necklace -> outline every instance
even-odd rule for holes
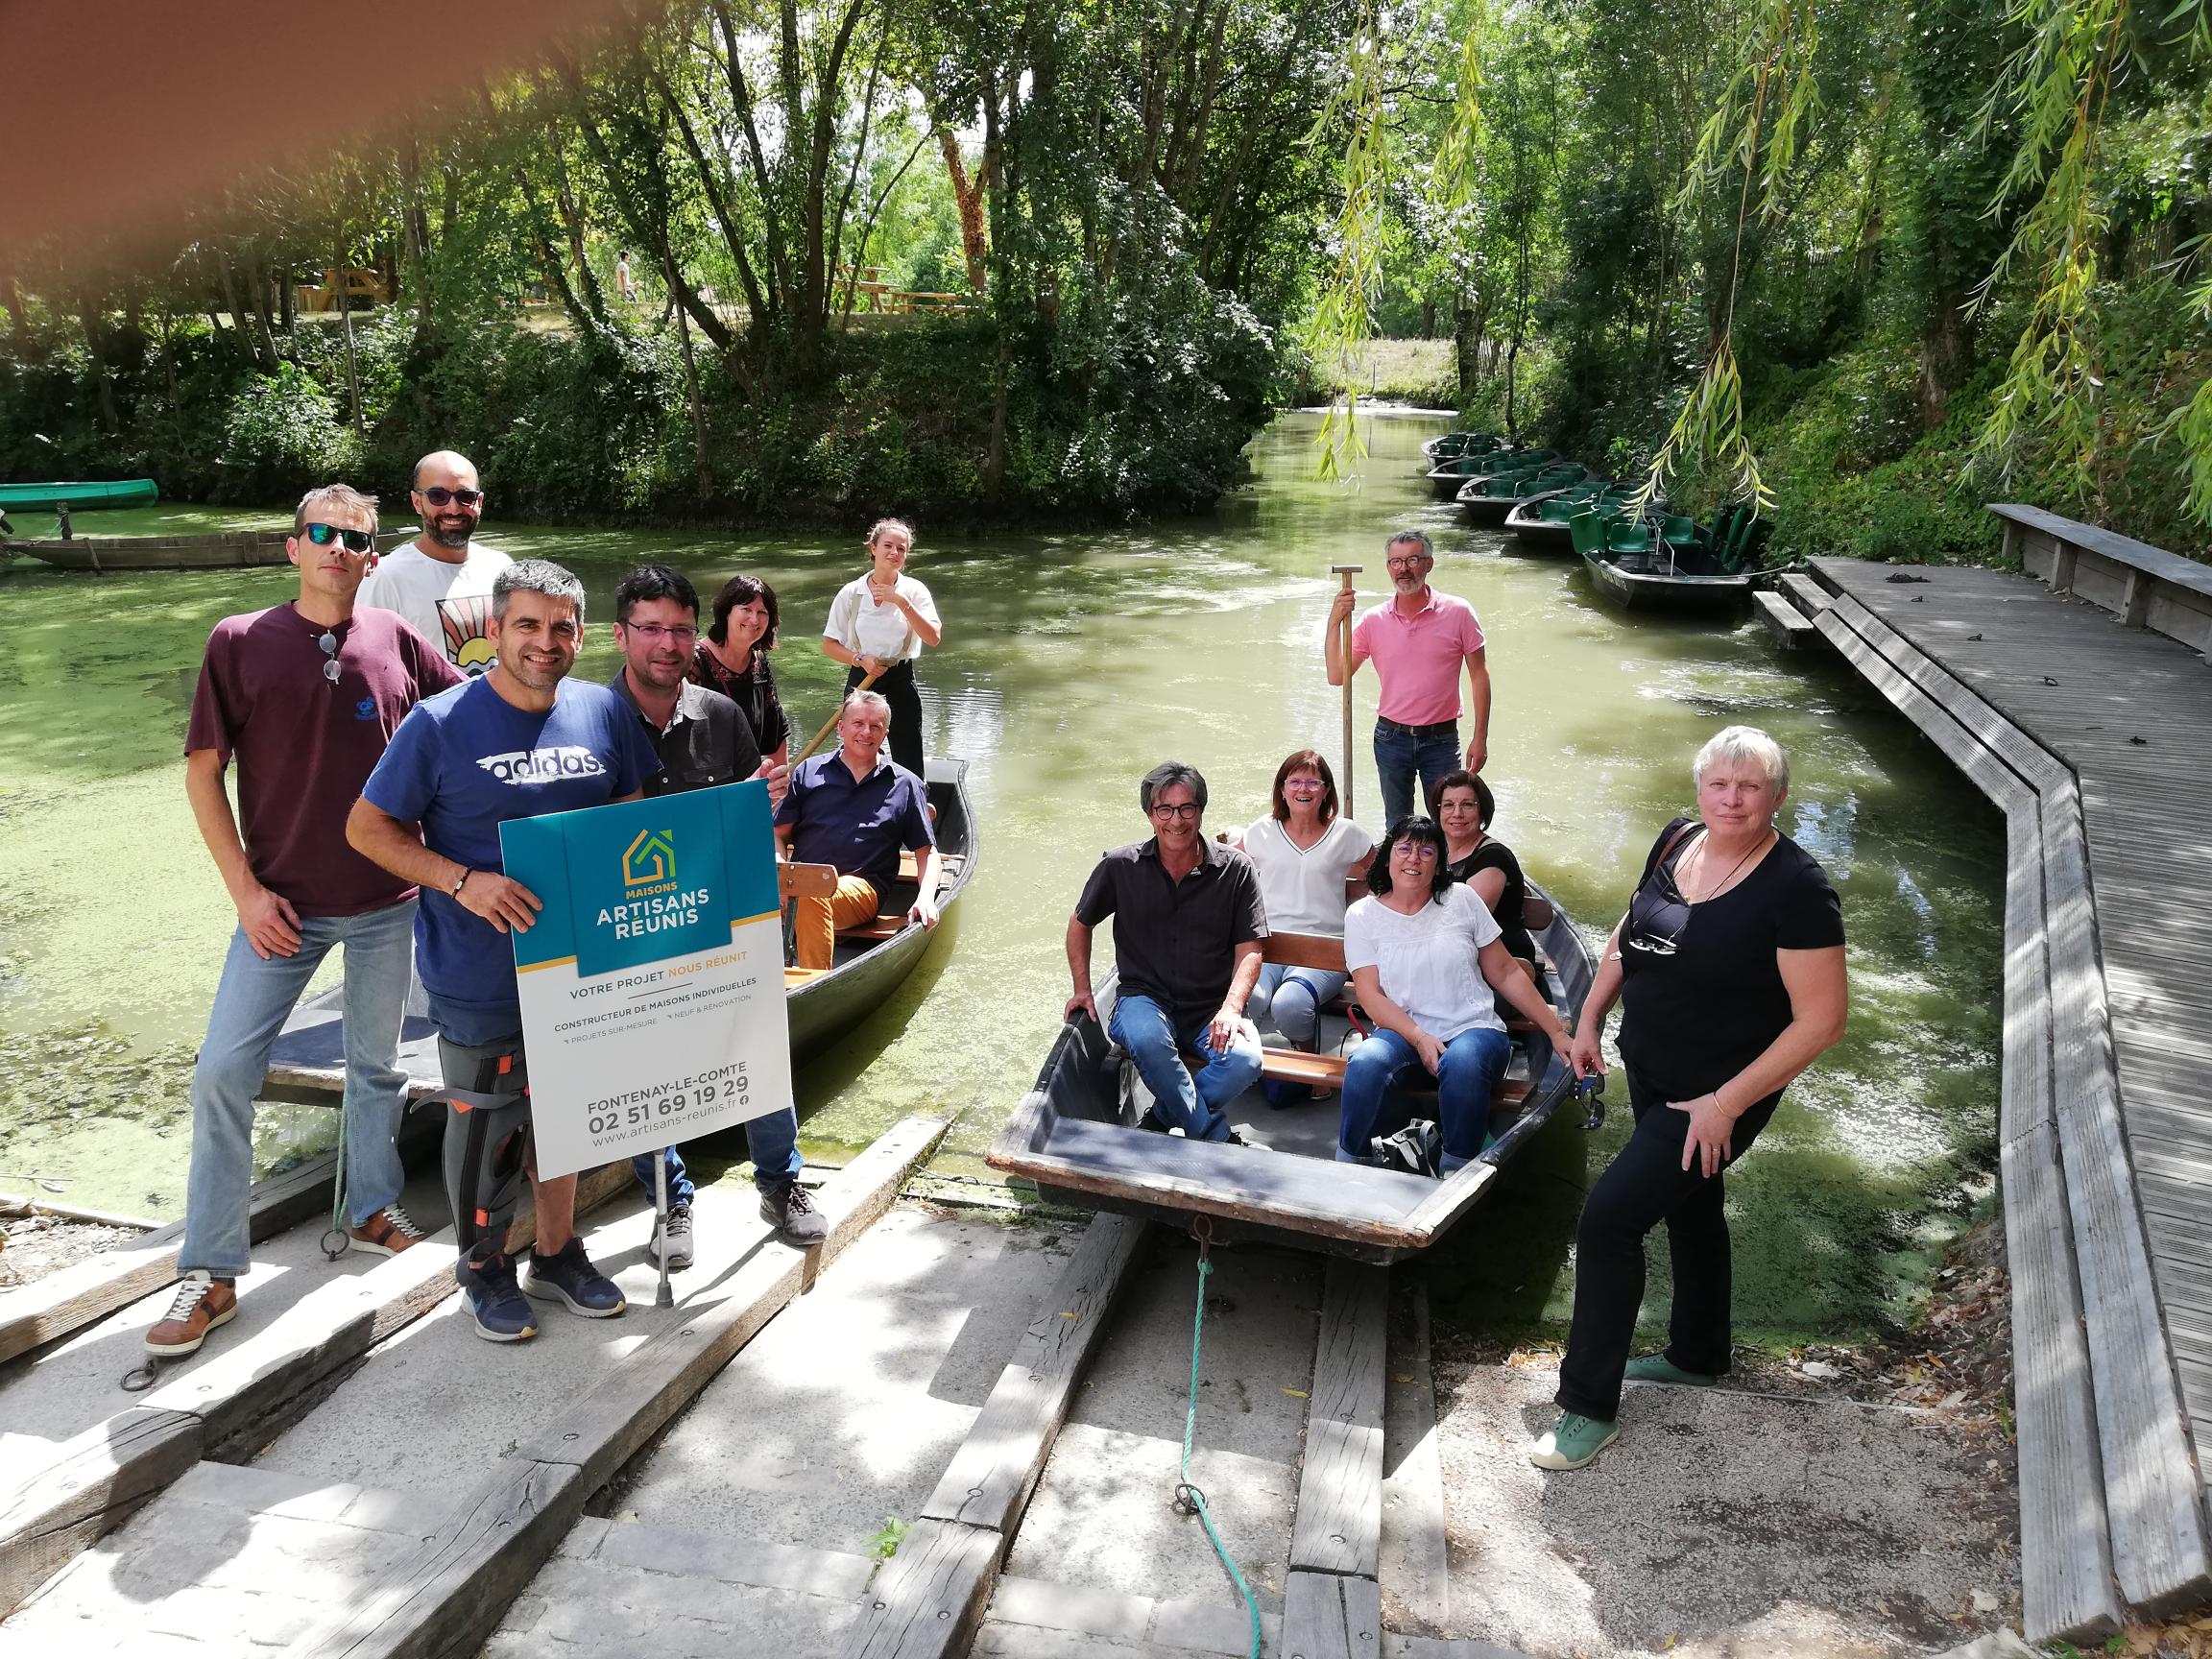
[[[1700,902],[1719,895],[1752,857],[1766,849],[1768,837],[1773,833],[1769,828],[1731,868],[1719,882],[1706,892],[1697,900],[1690,900],[1685,896],[1685,902]],[[1701,869],[1703,863],[1705,847],[1709,845],[1709,837],[1700,843],[1698,854]]]

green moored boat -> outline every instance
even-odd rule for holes
[[[158,502],[158,489],[152,479],[106,481],[0,484],[0,512],[48,510],[76,512],[148,507]]]

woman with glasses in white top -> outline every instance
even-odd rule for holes
[[[1374,854],[1373,836],[1338,813],[1338,794],[1329,763],[1316,750],[1304,749],[1285,758],[1274,777],[1270,815],[1254,822],[1237,843],[1256,866],[1270,931],[1341,939],[1351,885],[1364,878]],[[1249,1017],[1269,1020],[1290,1046],[1311,1052],[1317,1046],[1318,1011],[1345,989],[1348,974],[1267,962],[1245,1010]],[[1305,1085],[1267,1083],[1262,1090],[1271,1104],[1284,1108],[1316,1097]]]
[[[1617,998],[1624,1010],[1619,1044],[1636,1124],[1628,1142],[1588,1192],[1577,1234],[1574,1317],[1555,1399],[1562,1415],[1530,1452],[1538,1467],[1568,1470],[1587,1464],[1614,1440],[1623,1380],[1709,1387],[1730,1368],[1731,1259],[1721,1175],[1770,1120],[1785,1088],[1843,1034],[1847,1011],[1844,935],[1839,898],[1818,863],[1776,828],[1790,780],[1786,754],[1764,731],[1736,725],[1711,738],[1693,762],[1698,815],[1671,821],[1651,848],[1628,911],[1612,932],[1577,1022],[1573,1056],[1579,1074],[1600,1073],[1604,1020]],[[1631,1360],[1628,1355],[1645,1285],[1644,1238],[1665,1223],[1674,1279],[1668,1348]]]
[[[824,654],[848,666],[847,695],[874,674],[873,689],[883,696],[892,709],[888,746],[894,762],[921,778],[925,765],[922,712],[915,669],[922,651],[941,644],[941,620],[928,588],[903,571],[913,540],[913,530],[902,520],[887,517],[872,526],[865,543],[872,562],[868,572],[844,586],[834,597],[824,630]]]

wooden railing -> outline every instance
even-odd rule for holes
[[[2056,592],[2069,593],[2120,614],[2127,625],[2162,633],[2200,652],[2212,653],[2212,567],[2132,539],[2023,504],[1991,504],[1988,509],[2004,522],[2004,553],[2030,574],[2044,578]]]

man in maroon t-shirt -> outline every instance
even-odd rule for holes
[[[187,797],[239,917],[190,1089],[194,1122],[180,1289],[166,1316],[148,1331],[145,1347],[156,1356],[187,1355],[236,1313],[235,1278],[248,1270],[252,1109],[276,1035],[320,964],[336,945],[345,948],[345,1163],[351,1248],[395,1255],[421,1236],[398,1205],[403,1178],[395,1142],[406,1080],[395,1064],[410,974],[417,891],[352,851],[344,833],[347,816],[398,723],[421,699],[462,683],[462,674],[393,612],[355,606],[356,591],[374,562],[375,500],[339,484],[312,491],[301,501],[287,553],[300,571],[297,601],[219,622],[208,642],[185,737]],[[236,817],[225,790],[224,774],[234,757],[238,771]]]

